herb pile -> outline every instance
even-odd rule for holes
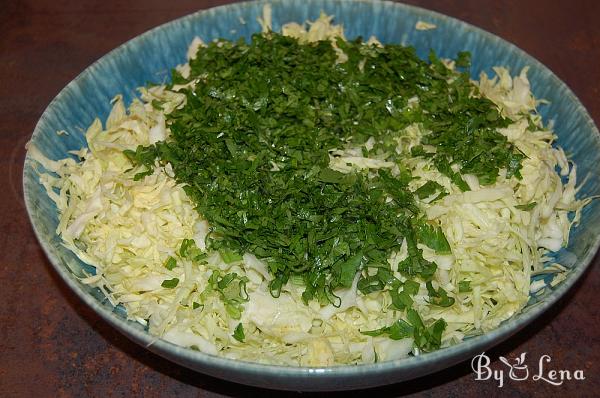
[[[249,251],[266,262],[273,277],[269,289],[276,298],[290,277],[301,278],[305,286],[303,300],[340,305],[334,289],[351,286],[357,273],[364,269],[357,286],[363,294],[389,289],[394,307],[409,312],[420,281],[430,281],[437,265],[424,259],[417,243],[422,243],[442,254],[451,250],[439,226],[428,224],[416,201],[438,193],[436,200],[447,194],[441,185],[430,181],[413,193],[407,187],[413,176],[400,164],[403,156],[431,157],[435,166],[463,191],[469,189],[460,173],[472,173],[484,185],[494,183],[501,168],[518,177],[522,157],[497,130],[511,122],[501,116],[493,102],[479,97],[467,74],[469,55],[461,52],[456,61],[458,71],[449,70],[432,52],[427,63],[417,57],[414,48],[395,45],[380,47],[363,43],[360,39],[350,42],[339,39],[336,46],[349,58],[343,63],[336,62],[338,55],[329,41],[301,44],[296,39],[273,33],[253,35],[251,42],[221,40],[201,49],[190,63],[192,73],[186,78],[174,71],[172,84],[198,83],[180,91],[186,94],[187,104],[166,116],[171,139],[124,153],[136,164],[146,165],[146,171],[136,175],[139,179],[152,172],[156,158],[162,164],[171,163],[176,178],[211,227],[207,245],[230,259]],[[399,165],[395,172],[387,169],[357,171],[345,174],[328,168],[331,149],[361,148],[363,157],[375,157]],[[426,329],[415,312],[409,322],[367,333],[400,336],[416,333],[423,337],[418,345],[426,349],[437,346],[445,325],[442,320]],[[410,154],[396,152],[397,140],[405,128],[415,122],[428,132]],[[407,279],[404,283],[394,276],[387,261],[391,253],[399,250],[403,239],[407,242],[408,256],[397,268]],[[427,284],[431,304],[451,306],[454,301],[443,289]],[[243,328],[236,334],[243,340]]]

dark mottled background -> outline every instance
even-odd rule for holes
[[[79,1],[75,0],[0,0],[0,185],[3,189],[0,201],[0,397],[161,396],[204,397],[265,395],[273,392],[232,384],[193,372],[162,359],[131,343],[84,306],[56,276],[38,244],[29,225],[22,199],[21,176],[25,144],[45,107],[60,89],[91,63],[113,48],[150,28],[197,10],[229,2],[225,0],[200,1],[180,0]],[[504,369],[497,357],[501,355],[513,358],[526,350],[528,366],[535,366],[540,355],[549,354],[552,358],[551,369],[584,370],[586,381],[569,381],[561,386],[552,386],[541,381],[509,382],[500,390],[493,381],[475,381],[468,362],[414,381],[353,393],[357,395],[397,396],[401,395],[463,397],[472,396],[598,396],[600,363],[598,296],[600,289],[600,259],[597,255],[592,267],[567,297],[535,323],[491,352],[493,369]],[[408,2],[462,19],[511,41],[544,63],[569,85],[586,107],[596,122],[600,121],[600,1],[503,0],[412,0]]]

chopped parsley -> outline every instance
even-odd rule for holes
[[[173,270],[177,265],[176,259],[174,257],[170,256],[167,260],[164,265],[168,270]]]
[[[161,284],[162,287],[172,289],[176,287],[179,283],[179,279],[177,278],[171,278],[173,279],[168,279],[163,281]]]
[[[467,280],[463,280],[458,283],[459,288],[459,293],[465,293],[470,292],[472,291],[472,287],[470,285],[471,281]]]
[[[414,280],[430,281],[437,265],[424,259],[417,244],[421,242],[440,253],[450,253],[450,247],[440,227],[427,222],[416,201],[436,195],[434,201],[448,194],[440,184],[428,181],[413,193],[407,186],[413,177],[401,164],[402,156],[430,157],[436,168],[462,190],[470,189],[460,175],[471,172],[484,185],[494,183],[501,168],[518,177],[522,155],[496,130],[509,124],[491,101],[478,97],[476,87],[469,82],[469,53],[460,53],[456,62],[461,71],[451,71],[432,53],[427,62],[417,57],[414,48],[391,44],[384,47],[367,45],[359,39],[349,42],[338,40],[337,45],[349,57],[345,63],[336,63],[337,53],[328,41],[300,45],[296,39],[273,33],[253,35],[251,42],[219,40],[200,50],[191,64],[190,78],[185,78],[173,70],[173,85],[199,81],[194,87],[181,90],[188,98],[185,105],[166,116],[172,134],[171,139],[124,153],[136,164],[145,165],[145,171],[135,176],[140,179],[152,171],[156,158],[162,164],[171,163],[176,178],[211,227],[207,247],[218,251],[226,264],[241,260],[242,253],[251,252],[266,262],[273,277],[270,283],[271,294],[276,298],[290,277],[301,278],[305,286],[303,300],[340,305],[334,289],[351,286],[357,273],[361,273],[357,288],[364,294],[389,289],[394,307],[408,310],[409,321],[380,331],[395,336],[412,335],[420,348],[438,347],[444,321],[425,327],[417,314],[410,307],[420,284]],[[363,156],[381,158],[398,166],[394,174],[388,169],[357,171],[345,174],[328,168],[331,149],[361,148]],[[217,272],[209,279],[210,289],[219,291],[234,319],[239,319],[241,303],[245,300],[245,280],[234,273],[222,276]],[[416,123],[426,132],[421,145],[412,149],[411,155],[396,152],[397,140],[407,126]],[[386,261],[392,252],[398,251],[405,238],[409,256],[398,265],[399,272],[410,279],[404,283],[395,278]],[[443,290],[427,285],[430,298],[435,305],[450,306],[455,301]],[[201,258],[196,245],[184,244],[179,252],[182,257]],[[365,145],[371,137],[375,145]]]
[[[221,300],[224,304],[227,312],[230,317],[234,319],[240,319],[243,311],[243,304],[250,299],[246,290],[246,285],[249,279],[244,276],[240,276],[236,273],[230,273],[223,275],[218,270],[214,270],[208,280],[208,285],[202,293],[201,297],[206,300],[206,296],[212,292],[217,292]]]
[[[385,335],[394,340],[399,340],[405,338],[413,338],[416,347],[424,351],[432,351],[440,348],[442,334],[446,326],[446,322],[442,319],[437,320],[430,325],[426,327],[418,313],[412,309],[407,310],[407,322],[401,319],[393,323],[392,325],[375,330],[362,332],[362,334],[375,337],[381,335]]]
[[[237,340],[240,342],[244,342],[245,338],[245,336],[244,329],[242,323],[239,323],[235,329],[233,334],[232,336]]]

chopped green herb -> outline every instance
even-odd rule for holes
[[[242,323],[239,323],[235,329],[233,335],[234,338],[240,342],[244,342],[245,338],[244,329]]]
[[[523,211],[529,211],[533,209],[538,204],[535,202],[531,202],[531,203],[520,205],[515,206],[515,208],[516,208]]]
[[[399,281],[395,278],[390,270],[382,267],[378,267],[376,275],[366,276],[362,276],[359,280],[357,286],[358,290],[365,294],[365,295],[375,291],[379,291],[384,289],[386,285],[391,285],[396,287]]]
[[[392,299],[392,306],[397,309],[402,310],[412,307],[413,301],[412,296],[418,293],[420,285],[419,283],[411,280],[406,280],[403,285],[399,280],[395,279],[390,283],[388,283],[391,287],[390,291],[390,295]],[[401,291],[399,291],[399,287],[403,287]]]
[[[436,199],[438,199],[448,194],[447,193],[442,185],[434,181],[427,181],[426,183],[415,191],[415,193],[420,199],[424,199],[438,192]]]
[[[371,331],[364,331],[360,333],[374,337],[386,334],[392,339],[397,340],[409,337],[414,339],[416,347],[424,351],[433,351],[440,348],[441,344],[441,336],[447,325],[443,319],[439,319],[426,328],[418,313],[412,309],[407,310],[407,321],[400,319],[395,322],[390,326]]]
[[[470,285],[471,281],[467,280],[462,280],[464,281],[460,281],[458,285],[459,289],[459,293],[464,293],[473,291]]]
[[[151,101],[151,104],[154,109],[161,110],[163,109],[162,104],[163,106],[163,102],[155,99]]]
[[[177,265],[176,259],[173,257],[169,257],[165,263],[164,266],[169,270],[173,270]]]
[[[223,275],[218,271],[214,270],[208,281],[208,285],[202,294],[205,295],[215,291],[218,293],[222,301],[225,305],[225,308],[230,317],[234,319],[240,319],[243,308],[243,303],[248,301],[249,297],[246,289],[246,285],[249,280],[246,276],[240,276],[236,273],[231,273]]]
[[[451,250],[450,246],[444,234],[439,226],[433,226],[425,222],[422,222],[417,224],[415,228],[417,237],[419,241],[435,251],[439,254],[450,254]]]
[[[410,280],[406,280],[404,283],[403,287],[403,291],[407,292],[407,294],[414,295],[418,293],[420,287],[420,283]]]
[[[196,246],[195,240],[191,239],[183,239],[178,253],[181,258],[187,259],[193,261],[198,262],[205,259],[208,255]]]
[[[470,189],[460,174],[474,173],[482,184],[493,184],[501,168],[518,177],[522,155],[496,130],[509,124],[492,102],[479,96],[467,73],[450,71],[432,52],[427,63],[417,57],[414,48],[391,44],[384,47],[368,46],[360,40],[349,42],[338,40],[338,46],[348,57],[347,62],[337,64],[337,54],[328,41],[305,44],[276,33],[254,35],[249,43],[242,40],[234,43],[223,40],[207,44],[190,63],[191,72],[188,78],[173,70],[172,84],[185,84],[200,77],[203,83],[181,90],[188,97],[185,105],[166,116],[171,139],[124,153],[134,164],[146,167],[134,179],[151,174],[156,160],[172,165],[176,178],[211,227],[207,246],[219,251],[225,263],[239,261],[247,251],[264,260],[273,276],[268,289],[276,298],[291,276],[301,276],[305,285],[303,300],[340,305],[335,289],[350,286],[356,274],[367,267],[382,267],[375,276],[361,276],[357,286],[363,294],[384,289],[391,279],[383,270],[391,253],[398,250],[403,239],[408,241],[409,257],[398,266],[404,276],[431,280],[437,265],[424,259],[416,244],[423,243],[441,253],[449,253],[449,246],[440,228],[417,222],[423,216],[415,201],[439,192],[437,199],[447,193],[437,182],[426,183],[413,194],[407,187],[413,176],[400,165],[404,154],[396,152],[396,140],[407,126],[418,122],[427,133],[421,141],[436,148],[434,152],[425,152],[422,146],[413,148],[413,156],[431,157],[435,166],[462,190]],[[386,154],[385,160],[399,165],[397,176],[384,169],[343,173],[329,168],[330,149],[362,146],[364,154]],[[203,254],[189,241],[183,241],[179,256],[197,259]],[[411,295],[395,290],[396,304],[407,306]],[[456,63],[459,68],[469,68],[469,54],[460,52]],[[419,97],[418,105],[408,106],[411,97]],[[371,137],[375,143],[371,150],[364,145]]]
[[[411,309],[407,311],[407,318],[410,324],[413,326],[414,330],[413,336],[415,340],[415,345],[419,348],[425,351],[432,351],[440,348],[441,344],[441,336],[447,325],[443,319],[439,319],[426,328],[419,314],[415,310]]]
[[[336,285],[342,287],[349,288],[352,284],[354,278],[357,272],[360,267],[363,256],[364,255],[360,252],[347,260],[343,262],[338,262],[332,266],[333,277],[337,280]]]
[[[412,337],[414,332],[414,328],[409,324],[405,321],[400,319],[398,320],[388,327],[386,327],[372,331],[366,331],[361,333],[363,334],[375,337],[384,334],[388,334],[390,338],[394,340],[398,340],[409,337]]]
[[[161,284],[162,287],[171,289],[176,287],[178,285],[179,281],[179,279],[178,278],[174,278],[172,279],[168,279],[163,281]]]
[[[241,261],[243,257],[239,254],[231,250],[225,249],[221,249],[220,252],[221,257],[226,264],[230,264],[234,262]]]
[[[456,61],[456,66],[466,68],[470,67],[471,61],[471,53],[467,51],[461,51],[460,53],[459,51]]]
[[[394,289],[389,291],[392,299],[392,303],[393,307],[397,309],[402,310],[406,308],[411,308],[413,304],[413,300],[409,294],[405,291],[398,292],[398,291]]]
[[[448,307],[454,305],[455,299],[448,296],[447,292],[441,287],[436,290],[432,285],[431,281],[426,282],[426,287],[428,291],[431,303],[438,306],[443,307]]]

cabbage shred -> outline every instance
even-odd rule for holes
[[[542,125],[525,71],[513,79],[504,68],[496,68],[496,77],[468,80],[468,54],[460,53],[455,61],[440,60],[432,53],[427,63],[417,58],[412,48],[343,39],[343,30],[324,15],[307,28],[297,24],[285,24],[282,35],[267,30],[249,43],[220,41],[206,45],[197,38],[190,47],[188,64],[177,67],[171,85],[144,88],[127,110],[119,96],[104,126],[97,119],[85,133],[89,147],[72,153],[78,159],[48,160],[32,145],[28,154],[41,164],[40,180],[61,213],[57,230],[66,246],[97,271],[82,281],[102,289],[113,304],[124,304],[129,318],[148,326],[150,332],[169,341],[214,355],[279,364],[315,366],[397,359],[457,343],[467,336],[489,331],[519,311],[528,302],[531,272],[541,272],[546,253],[562,247],[587,200],[576,200],[576,166],[570,165],[561,149],[552,147],[554,135]]]

